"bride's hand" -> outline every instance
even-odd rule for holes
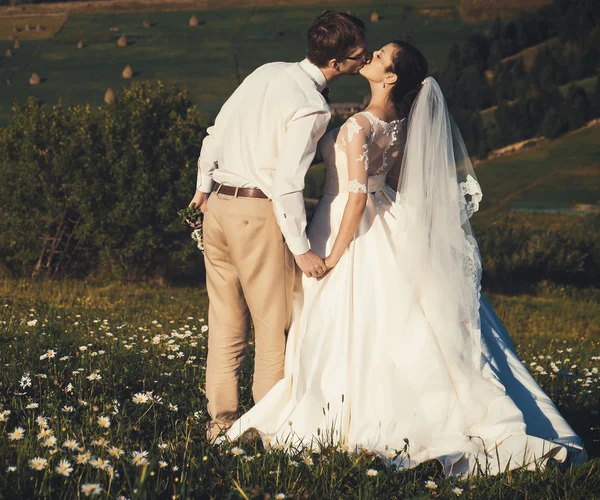
[[[323,260],[327,269],[323,274],[317,277],[317,281],[321,280],[330,273],[337,263],[337,261],[334,261],[330,255]]]

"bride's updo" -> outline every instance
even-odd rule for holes
[[[395,53],[390,71],[396,74],[398,78],[393,87],[390,94],[400,118],[407,117],[416,98],[422,86],[422,82],[428,75],[428,62],[422,53],[415,47],[409,43],[401,40],[396,40],[392,42],[398,49]]]

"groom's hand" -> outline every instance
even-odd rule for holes
[[[198,207],[202,213],[205,213],[208,200],[209,194],[196,190],[195,194],[189,205],[190,206],[194,205]],[[190,225],[194,229],[198,229],[202,227],[201,223],[196,223],[190,220],[187,220],[188,225]]]
[[[307,277],[311,277],[316,278],[324,274],[328,270],[323,260],[316,254],[310,250],[306,253],[301,255],[294,255],[295,260],[297,264],[302,271]]]

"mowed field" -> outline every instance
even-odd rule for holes
[[[12,100],[24,101],[29,94],[51,104],[61,99],[68,104],[88,102],[94,105],[101,104],[108,86],[116,90],[129,83],[121,78],[121,71],[129,64],[133,67],[134,80],[159,80],[188,88],[195,104],[208,115],[213,115],[242,79],[260,65],[270,61],[291,61],[303,59],[305,52],[305,33],[313,18],[326,8],[351,11],[367,22],[369,47],[376,48],[400,36],[410,39],[422,49],[429,59],[432,72],[443,66],[451,44],[464,41],[470,34],[484,30],[489,23],[466,23],[460,20],[455,1],[449,0],[422,4],[413,0],[405,2],[355,2],[286,7],[243,8],[238,9],[120,14],[73,14],[67,20],[54,16],[33,21],[49,28],[41,34],[25,32],[24,25],[33,22],[29,17],[0,18],[0,125],[7,123]],[[333,102],[361,101],[369,88],[360,77],[342,79],[333,85],[331,96]],[[16,25],[22,48],[12,49],[14,42],[6,38]],[[32,86],[27,82],[34,71],[43,79],[40,85]],[[189,17],[195,13],[202,24],[194,29],[188,26]],[[117,39],[124,33],[130,44],[126,47],[117,47]],[[373,9],[382,17],[378,23],[371,23],[369,19]],[[153,26],[146,29],[141,25],[147,16]],[[3,57],[7,49],[13,50],[13,57]],[[84,49],[77,49],[78,40],[83,40]]]

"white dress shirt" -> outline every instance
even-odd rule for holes
[[[323,136],[331,115],[329,106],[321,93],[326,84],[326,79],[320,69],[306,59],[299,63],[270,63],[260,67],[247,77],[221,108],[213,126],[208,128],[198,161],[197,189],[206,193],[211,193],[214,181],[228,186],[260,188],[272,201],[276,218],[290,251],[296,255],[306,253],[310,248],[306,233],[306,215],[303,195],[304,179],[314,157],[319,139]]]

